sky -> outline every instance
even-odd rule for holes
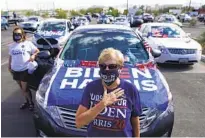
[[[10,10],[30,9],[50,9],[54,7],[57,8],[70,9],[74,9],[84,7],[89,7],[94,5],[101,6],[116,6],[123,5],[127,3],[127,0],[0,0],[1,4],[0,5],[2,10],[6,10],[7,8]],[[190,0],[128,0],[130,6],[131,5],[153,5],[157,4],[161,5],[168,4],[188,4]],[[205,4],[205,0],[191,0],[193,5],[196,6],[196,5],[199,6],[203,4]]]

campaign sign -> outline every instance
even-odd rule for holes
[[[64,67],[62,66],[59,70],[51,86],[49,93],[48,101],[48,105],[56,105],[79,104],[80,101],[83,93],[83,90],[89,82],[94,81],[92,80],[100,79],[99,72],[99,68],[87,67]],[[137,89],[140,93],[140,97],[143,104],[147,106],[155,106],[165,104],[167,104],[168,98],[167,94],[167,90],[161,80],[156,70],[157,69],[150,69],[146,68],[142,70],[136,67],[132,67],[134,68],[123,68],[120,74],[120,78],[124,79],[129,82],[135,85]]]

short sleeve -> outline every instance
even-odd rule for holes
[[[29,42],[30,47],[31,49],[31,53],[34,54],[37,49],[37,47],[31,42]]]
[[[142,111],[141,105],[139,92],[138,91],[134,85],[133,87],[133,99],[132,97],[133,101],[133,106],[131,114],[132,117],[136,117],[141,115]]]
[[[90,96],[89,85],[87,85],[84,90],[82,97],[81,102],[80,104],[88,109],[90,108]]]

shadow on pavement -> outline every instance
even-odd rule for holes
[[[160,71],[167,72],[182,72],[186,71],[193,70],[194,66],[195,65],[185,65],[179,64],[181,65],[173,64],[158,64],[158,67]]]

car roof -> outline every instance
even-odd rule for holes
[[[171,26],[169,27],[174,26],[178,26],[172,23],[146,23],[142,25],[155,26]]]
[[[94,24],[96,25],[91,25],[81,26],[75,29],[74,32],[82,31],[86,31],[95,29],[99,30],[102,29],[106,29],[113,30],[111,29],[115,30],[118,29],[118,30],[133,31],[132,28],[125,26],[121,25],[109,24]]]
[[[44,20],[44,22],[61,22],[59,21],[63,22],[68,20],[64,19],[59,19],[52,18]]]

